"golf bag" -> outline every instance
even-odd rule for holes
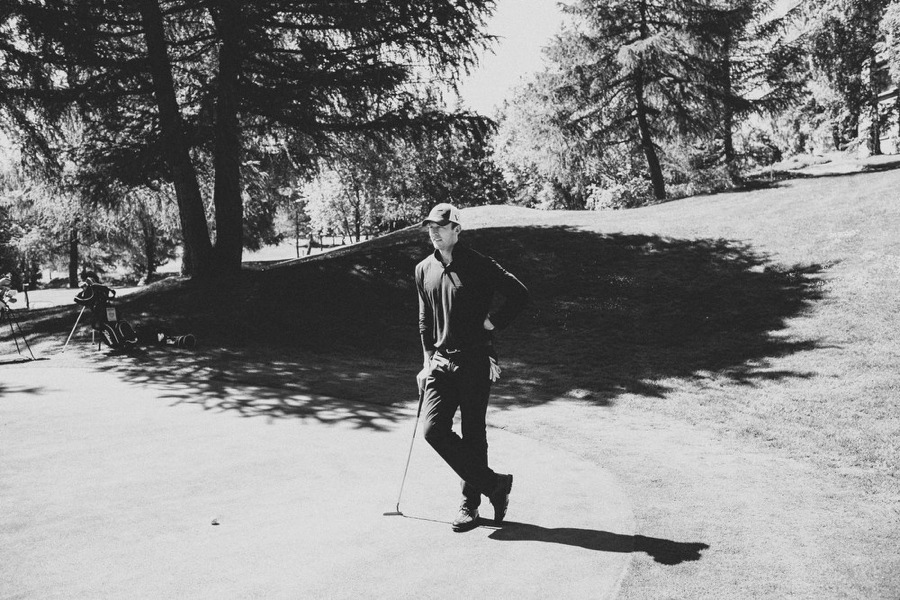
[[[166,328],[154,323],[144,323],[139,325],[135,328],[137,339],[140,344],[153,344],[163,346],[173,346],[177,348],[192,349],[196,347],[196,337],[192,334],[176,335]]]
[[[117,349],[129,349],[137,343],[138,339],[133,327],[127,321],[119,320],[116,308],[110,303],[117,294],[114,289],[89,281],[82,285],[82,289],[73,300],[78,304],[91,310],[91,324],[93,329],[100,334],[101,341],[98,346],[105,341],[110,348]]]

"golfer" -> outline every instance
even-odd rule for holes
[[[459,209],[445,202],[434,207],[422,224],[427,230],[435,251],[416,266],[415,277],[419,301],[419,327],[424,355],[424,367],[417,378],[423,394],[424,438],[462,479],[462,500],[459,512],[452,524],[453,531],[467,531],[476,527],[482,494],[493,504],[495,521],[502,521],[506,512],[513,480],[512,474],[497,474],[488,467],[488,446],[486,436],[486,412],[491,385],[500,375],[492,342],[494,330],[503,329],[528,303],[528,291],[521,282],[492,259],[458,243],[461,226]],[[452,423],[458,407],[461,415],[461,437],[452,430]],[[490,312],[496,291],[504,300],[495,311]]]

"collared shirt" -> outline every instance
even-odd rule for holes
[[[484,329],[485,318],[489,316],[496,329],[503,329],[522,311],[529,299],[528,290],[517,278],[501,267],[496,261],[457,242],[453,250],[451,264],[445,265],[438,250],[416,265],[415,276],[419,302],[419,329],[424,350],[430,352],[439,349],[464,349],[486,345],[491,338],[490,332]],[[497,292],[504,298],[498,308],[489,314],[494,297]]]

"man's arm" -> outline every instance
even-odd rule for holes
[[[500,295],[503,296],[503,301],[497,309],[489,314],[485,322],[485,329],[504,329],[528,304],[530,297],[529,292],[522,282],[492,259],[488,258],[489,267],[492,281]]]
[[[433,329],[433,310],[431,305],[427,302],[424,287],[424,272],[419,266],[416,270],[416,286],[418,295],[419,313],[419,330],[423,351],[423,362],[425,368],[429,368],[431,359],[435,351],[435,337]]]

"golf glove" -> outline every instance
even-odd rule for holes
[[[496,382],[500,379],[501,369],[497,361],[494,357],[490,357],[490,368],[489,377],[492,382]]]

